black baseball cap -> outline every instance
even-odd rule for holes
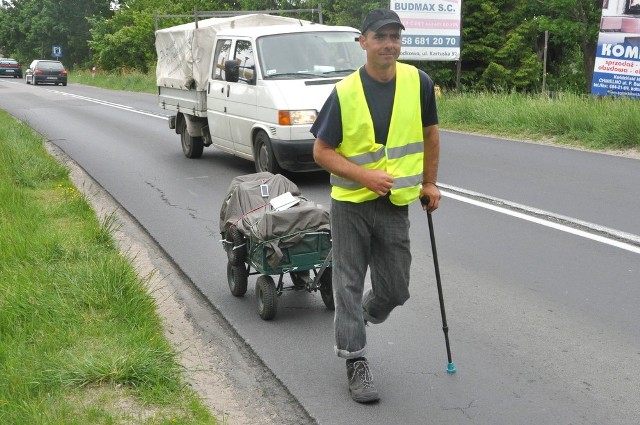
[[[378,8],[373,10],[368,13],[364,20],[362,25],[361,32],[363,35],[368,30],[376,31],[385,25],[394,24],[399,25],[404,31],[405,28],[401,21],[399,17],[394,11],[387,9]]]

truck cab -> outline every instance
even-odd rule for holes
[[[308,26],[292,26],[288,25],[224,30],[217,34],[207,92],[207,114],[211,144],[232,154],[254,160],[257,171],[279,172],[283,169],[293,171],[318,170],[312,155],[314,139],[309,130],[335,83],[363,65],[365,59],[363,51],[357,41],[359,33],[351,28],[316,25]]]

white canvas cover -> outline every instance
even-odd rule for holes
[[[216,33],[221,30],[245,27],[252,27],[272,25],[297,25],[310,22],[292,18],[263,14],[248,14],[233,17],[217,18],[211,18],[198,21],[198,29],[195,22],[179,25],[156,31],[156,38],[155,43],[158,59],[156,71],[157,82],[158,86],[186,89],[205,90],[214,47]]]

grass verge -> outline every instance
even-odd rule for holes
[[[98,71],[94,73],[87,70],[75,71],[69,72],[69,82],[82,84],[116,90],[149,93],[156,94],[157,90],[155,73],[142,73],[138,71]]]
[[[472,93],[459,95],[451,94],[443,96],[438,103],[441,124],[443,128],[497,135],[515,138],[541,140],[597,150],[605,150],[640,149],[640,100],[628,98],[581,96],[569,93],[556,95],[552,97],[540,95]]]
[[[41,138],[26,126],[0,111],[0,259],[0,412],[0,423],[13,424],[215,424],[216,420],[184,382],[176,354],[163,335],[162,323],[156,312],[156,303],[126,257],[120,254],[111,236],[116,222],[108,217],[100,223],[86,200],[69,180],[68,171],[44,151]]]

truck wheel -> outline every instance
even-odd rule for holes
[[[247,268],[243,265],[239,266],[235,266],[228,262],[227,269],[227,276],[228,284],[231,294],[236,297],[240,297],[244,296],[247,290],[248,280],[248,272]]]
[[[261,275],[256,282],[256,293],[258,309],[258,313],[263,320],[270,320],[275,317],[277,310],[277,294],[274,280],[271,276],[265,275]]]
[[[254,147],[255,167],[257,172],[269,172],[273,174],[279,174],[282,170],[277,161],[273,153],[270,140],[267,134],[263,131],[258,131],[254,140]]]
[[[184,154],[187,158],[196,159],[201,157],[203,153],[204,145],[202,137],[193,137],[189,135],[187,128],[186,123],[183,123],[182,130],[180,134],[181,138],[182,149]]]
[[[326,268],[319,279],[320,287],[319,292],[320,290],[321,297],[325,305],[328,310],[335,310],[335,305],[333,296],[332,283],[332,272],[330,268]]]

